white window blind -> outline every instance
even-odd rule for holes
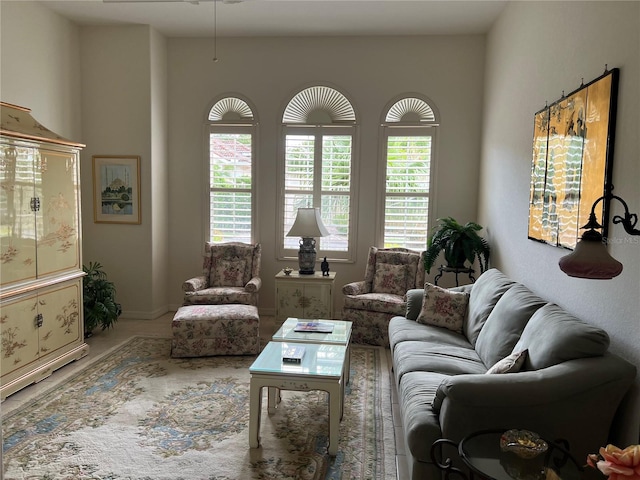
[[[319,239],[319,249],[324,251],[339,252],[348,252],[349,240],[352,171],[353,137],[349,134],[330,134],[323,131],[316,131],[312,134],[303,134],[289,133],[285,137],[284,182],[285,187],[284,198],[284,219],[283,232],[285,249],[298,249],[300,239],[286,236],[295,219],[298,207],[320,207],[323,222],[331,234]]]
[[[386,145],[386,171],[384,217],[384,248],[401,247],[419,251],[426,249],[428,233],[430,183],[432,151],[432,136],[424,134],[423,130],[410,135],[388,135]]]
[[[210,185],[209,206],[209,241],[216,242],[225,242],[236,241],[248,243],[252,243],[252,208],[253,134],[244,132],[223,131],[217,132],[213,126],[209,138]]]

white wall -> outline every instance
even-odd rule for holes
[[[153,317],[163,313],[168,307],[169,261],[169,232],[170,224],[168,212],[169,203],[168,150],[167,49],[167,40],[155,30],[151,30],[150,45],[151,60],[150,64],[151,104],[151,177],[150,185],[151,203],[150,213],[151,217],[151,266],[152,272],[149,280],[152,284],[151,295],[151,316]]]
[[[2,1],[0,5],[0,97],[2,101],[30,108],[35,119],[56,133],[75,142],[83,142],[81,127],[80,102],[80,77],[79,73],[80,57],[79,28],[67,20],[35,3],[27,2],[10,2]]]
[[[84,238],[85,261],[100,261],[117,287],[117,299],[123,305],[123,317],[153,318],[167,311],[166,284],[167,219],[166,214],[166,77],[165,43],[147,26],[119,26],[115,27],[83,27],[81,33],[82,112],[84,137],[87,146],[82,155]],[[91,195],[92,155],[132,155],[141,157],[141,224],[98,224],[93,221],[94,204]]]
[[[479,221],[488,227],[493,248],[493,264],[543,297],[557,303],[584,320],[600,326],[611,335],[611,349],[640,367],[640,237],[629,237],[620,225],[610,225],[609,236],[621,240],[609,246],[609,252],[625,265],[620,277],[607,281],[585,280],[568,277],[558,269],[558,259],[568,251],[527,240],[528,205],[534,113],[560,97],[563,91],[568,92],[603,74],[606,66],[620,68],[620,77],[613,177],[615,193],[625,199],[633,213],[640,213],[640,156],[638,140],[640,132],[640,3],[635,2],[512,2],[506,9],[488,37]],[[634,393],[628,400],[629,411],[623,425],[627,442],[637,442],[640,420],[640,404],[637,384]],[[621,213],[617,205],[612,203],[614,213]]]
[[[276,159],[278,129],[286,102],[299,90],[314,83],[326,82],[344,92],[353,103],[360,126],[359,159],[357,226],[357,262],[350,264],[331,262],[331,270],[337,272],[334,312],[338,313],[342,305],[341,286],[349,282],[363,279],[368,248],[374,244],[376,191],[378,186],[379,124],[385,105],[400,93],[419,92],[430,98],[443,116],[438,138],[439,167],[437,179],[436,216],[453,215],[462,221],[475,220],[476,208],[484,52],[484,36],[438,36],[434,37],[256,38],[220,39],[218,47],[219,62],[213,64],[213,44],[211,39],[169,39],[169,143],[171,243],[171,266],[170,303],[177,305],[181,300],[181,281],[201,272],[201,256],[204,240],[203,221],[204,154],[203,125],[213,100],[225,93],[237,92],[247,97],[256,108],[259,121],[258,166],[258,207],[259,225],[258,240],[263,244],[262,267],[263,286],[260,293],[260,311],[273,311],[275,301],[273,276],[286,265],[296,266],[296,261],[276,262]]]

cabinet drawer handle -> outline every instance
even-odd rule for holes
[[[43,323],[43,314],[40,313],[36,315],[36,325],[38,328],[42,327]]]

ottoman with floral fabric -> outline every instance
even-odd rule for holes
[[[257,307],[251,305],[235,304],[223,305],[189,305],[180,307],[172,320],[171,357],[193,357],[223,355],[251,355],[259,353],[260,342],[259,337],[259,317]]]

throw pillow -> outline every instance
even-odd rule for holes
[[[232,259],[221,259],[216,261],[212,266],[210,282],[211,286],[216,287],[224,286],[239,287],[245,286],[244,277],[246,265],[246,260],[236,257]]]
[[[524,350],[519,352],[515,352],[504,358],[495,363],[485,374],[493,374],[514,373],[519,372],[524,364],[526,357],[528,353],[528,350]]]
[[[377,263],[373,283],[373,292],[380,293],[387,293],[399,295],[405,295],[407,288],[407,266],[384,263]]]
[[[462,333],[463,324],[469,301],[469,294],[465,292],[455,292],[432,284],[427,282],[425,284],[423,301],[421,310],[416,320],[419,323],[431,325],[446,328],[455,332]]]

